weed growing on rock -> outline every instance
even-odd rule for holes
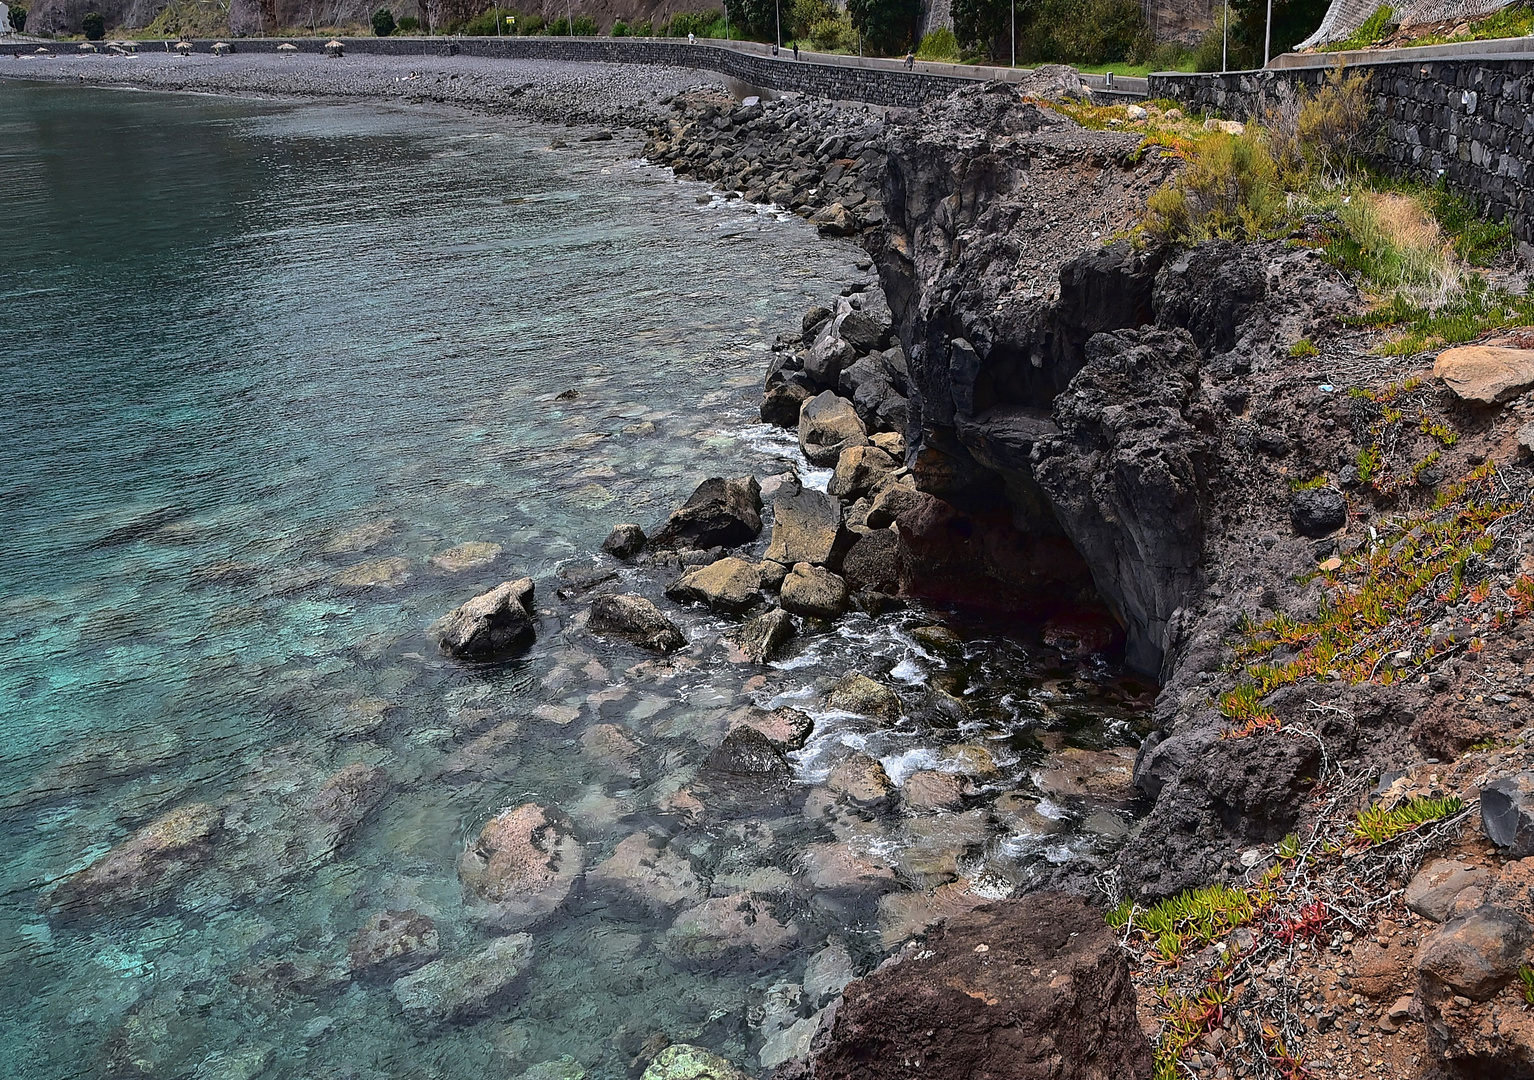
[[[1414,798],[1390,810],[1380,806],[1371,807],[1359,813],[1354,829],[1354,839],[1370,844],[1380,844],[1427,823],[1434,822],[1458,813],[1464,809],[1464,801],[1457,797],[1442,798]]]
[[[1412,301],[1399,293],[1361,318],[1353,321],[1355,325],[1403,328],[1401,336],[1378,350],[1385,355],[1408,355],[1474,340],[1490,331],[1534,322],[1534,296],[1517,296],[1502,288],[1489,286],[1480,275],[1472,275],[1466,280],[1464,288],[1437,307]]]
[[[1320,355],[1320,349],[1308,338],[1301,338],[1290,347],[1288,354],[1290,358],[1311,358]]]
[[[1526,1004],[1534,1005],[1534,969],[1526,964],[1519,967],[1517,975],[1519,981],[1521,994]]]

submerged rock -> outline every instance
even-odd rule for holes
[[[434,921],[420,912],[391,910],[375,913],[350,941],[348,948],[349,967],[356,978],[375,980],[393,980],[437,958],[439,951],[439,936]]]
[[[461,1018],[480,1016],[491,1011],[497,998],[511,985],[528,965],[534,955],[531,935],[520,933],[492,940],[484,949],[465,957],[436,960],[394,982],[393,992],[406,1016],[418,1022],[438,1024]]]
[[[449,573],[456,573],[488,565],[496,560],[504,550],[501,545],[490,542],[467,542],[450,548],[431,557],[429,561],[432,566]]]
[[[640,1080],[750,1080],[746,1073],[737,1068],[727,1060],[702,1048],[685,1044],[675,1044],[660,1051],[645,1070]]]
[[[797,932],[777,920],[768,901],[748,893],[739,894],[711,899],[680,914],[664,936],[662,947],[667,954],[683,959],[706,961],[721,959],[732,953],[744,953],[766,960],[778,959],[794,944]]]
[[[520,929],[534,924],[562,905],[584,869],[584,849],[565,823],[541,805],[527,803],[498,815],[485,825],[473,846],[463,853],[458,862],[459,874],[468,895],[470,916],[503,929]]]
[[[680,630],[648,599],[635,595],[602,595],[594,599],[588,627],[594,633],[616,635],[630,640],[644,648],[663,653],[671,652],[684,646],[687,640]]]
[[[309,860],[313,863],[329,858],[346,845],[357,830],[383,802],[391,792],[393,785],[386,770],[359,762],[345,767],[324,781],[305,807],[310,818],[309,827],[303,834]]]
[[[930,933],[924,945],[847,986],[826,1041],[812,1060],[816,1080],[886,1080],[897,1077],[1008,1077],[1059,1080],[1149,1080],[1153,1071],[1152,1047],[1139,1024],[1128,964],[1100,913],[1078,898],[1057,894],[1037,894],[1023,899],[984,906]]]
[[[622,560],[629,560],[642,551],[648,541],[643,529],[638,524],[624,523],[615,526],[602,545],[603,550]]]
[[[898,720],[903,712],[901,701],[893,690],[860,673],[853,672],[841,679],[827,692],[825,702],[827,708],[881,718],[892,721]]]
[[[707,891],[687,858],[665,846],[663,839],[657,847],[646,833],[634,833],[621,841],[610,858],[592,869],[587,876],[588,887],[621,890],[657,913],[697,903],[705,898]]]
[[[651,549],[690,549],[707,550],[718,546],[729,547],[748,543],[760,534],[762,526],[760,488],[755,478],[750,476],[732,479],[712,477],[702,482],[682,507],[675,511],[649,542]]]
[[[200,803],[179,807],[148,824],[85,869],[64,880],[51,898],[54,908],[68,913],[101,913],[124,906],[145,906],[165,900],[211,853],[213,838],[223,824],[223,812],[216,806]]]
[[[441,650],[457,659],[483,661],[510,656],[526,650],[535,639],[536,631],[531,605],[535,585],[530,577],[504,582],[492,590],[476,597],[434,624],[431,631],[438,636]]]

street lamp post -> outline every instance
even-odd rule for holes
[[[1263,63],[1264,69],[1268,65],[1270,57],[1272,13],[1272,0],[1268,0]]]
[[[1225,0],[1222,30],[1222,73],[1228,71],[1228,49],[1229,17],[1229,0]]]
[[[776,36],[777,47],[781,50],[782,45],[781,24],[781,0],[775,0]]]
[[[1012,0],[1011,7],[1011,27],[1010,31],[1011,45],[1011,67],[1015,69],[1016,65],[1016,0]]]

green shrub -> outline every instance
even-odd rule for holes
[[[419,31],[420,27],[420,22],[418,18],[413,16],[404,16],[399,19],[396,25],[396,32],[401,33],[411,33]]]
[[[27,8],[20,5],[13,5],[9,7],[9,15],[11,24],[14,30],[18,33],[23,32],[25,27],[27,15]]]
[[[813,29],[817,24],[827,20],[836,20],[840,14],[840,10],[826,0],[793,0],[791,5],[785,4],[782,9],[784,17],[784,31],[786,39],[806,39],[811,37]],[[772,38],[775,27],[769,27],[767,36]]]
[[[570,36],[570,24],[564,16],[561,16],[548,23],[542,29],[543,33],[550,36]]]
[[[1376,41],[1384,38],[1397,23],[1392,21],[1392,11],[1388,5],[1381,5],[1350,37],[1335,42],[1327,43],[1328,48],[1338,51],[1343,51],[1367,48]]]
[[[716,11],[700,11],[702,12],[680,13],[673,16],[663,32],[663,36],[676,37],[686,37],[690,33],[699,38],[725,38],[724,19],[722,12]]]
[[[653,24],[651,20],[646,20],[638,24],[633,29],[633,36],[642,37],[654,37]]]
[[[630,36],[630,30],[627,24],[621,19],[614,22],[610,32],[611,37],[626,37]]]
[[[809,30],[808,37],[817,50],[824,52],[831,52],[843,48],[854,48],[857,43],[857,34],[844,12],[837,15],[817,21]]]
[[[1016,12],[1017,58],[1020,63],[1054,62],[1097,65],[1127,61],[1131,56],[1149,56],[1155,47],[1138,0],[1040,0],[1026,5],[1018,5]],[[963,47],[982,51],[994,61],[1011,59],[1012,0],[953,0],[952,10],[956,37]]]
[[[873,55],[890,55],[903,54],[913,45],[920,32],[921,12],[921,0],[847,0],[845,12],[852,26],[861,38],[863,48]]]
[[[388,37],[396,31],[396,23],[392,12],[386,8],[379,8],[371,17],[371,25],[374,35],[380,37]]]
[[[951,29],[943,27],[923,36],[915,54],[918,58],[931,61],[957,61],[961,59],[961,51],[956,37]]]
[[[592,37],[598,35],[598,27],[594,18],[587,15],[576,15],[572,21],[572,31],[575,36]]]
[[[502,11],[496,7],[485,11],[465,21],[458,27],[456,32],[471,36],[495,36],[501,31],[500,22],[502,18]]]
[[[87,41],[101,41],[105,35],[105,24],[104,17],[98,12],[91,11],[82,18],[82,31]]]
[[[1205,140],[1193,152],[1188,168],[1171,184],[1151,194],[1144,226],[1151,235],[1167,241],[1184,242],[1211,238],[1248,239],[1260,237],[1272,226],[1285,202],[1276,167],[1258,130],[1250,129],[1241,136],[1221,136]]]
[[[541,14],[536,13],[522,14],[516,15],[516,32],[521,35],[538,35],[545,32],[546,24]]]

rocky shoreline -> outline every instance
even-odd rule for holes
[[[763,421],[794,428],[807,461],[831,472],[824,494],[795,477],[708,479],[653,537],[630,523],[614,529],[608,552],[669,580],[667,598],[743,619],[737,647],[761,663],[797,625],[916,600],[1032,615],[1055,645],[1094,654],[1119,637],[1127,663],[1161,685],[1131,777],[1147,809],[1112,860],[1071,860],[1029,886],[1063,889],[999,901],[963,878],[935,885],[892,945],[918,938],[824,1008],[794,1012],[773,1055],[780,1078],[931,1075],[1152,1076],[1151,1034],[1197,1076],[1534,1075],[1534,1038],[1525,986],[1534,900],[1534,728],[1529,723],[1534,564],[1527,550],[1533,367],[1524,337],[1485,343],[1491,354],[1380,357],[1377,333],[1349,328],[1361,300],[1349,282],[1304,244],[1211,242],[1177,252],[1110,243],[1178,164],[1126,130],[1086,130],[1038,99],[1076,93],[1067,76],[1046,72],[1035,87],[975,87],[922,114],[876,113],[796,98],[746,105],[708,89],[673,95],[645,114],[647,159],[745,198],[794,209],[830,235],[857,237],[878,273],[780,338],[764,382]],[[517,931],[563,900],[583,868],[559,816],[530,802],[488,823],[459,871],[494,927]],[[703,767],[694,799],[772,799],[804,722],[785,710],[736,725]],[[441,625],[445,648],[472,661],[518,648],[532,631],[531,582],[508,582]],[[202,856],[211,826],[196,809],[146,829],[95,869],[110,897],[118,866],[149,867],[151,887]],[[666,655],[685,637],[659,605],[592,579],[588,628]],[[895,796],[879,762],[852,757],[826,782],[827,814],[851,835]],[[433,987],[473,984],[480,966],[517,973],[520,932],[461,972],[420,974],[395,992],[403,1007],[445,1022],[476,1003],[443,1005]],[[649,898],[690,894],[686,866],[633,850],[606,868]],[[686,1046],[652,1055],[646,1077],[740,1075],[733,1065]],[[745,892],[702,902],[691,919],[783,929]],[[827,693],[853,713],[879,716],[889,689],[854,674]],[[1060,782],[1092,797],[1130,765],[1065,761]],[[1203,924],[1158,902],[1212,885],[1231,890]],[[914,787],[936,809],[961,810],[966,794],[952,779]],[[368,777],[335,780],[347,816],[367,812]],[[62,886],[63,908],[89,908],[95,879]],[[1396,830],[1390,815],[1432,803],[1441,811]],[[1122,903],[1112,933],[1093,903]],[[1326,622],[1339,609],[1361,613],[1345,627]]]

